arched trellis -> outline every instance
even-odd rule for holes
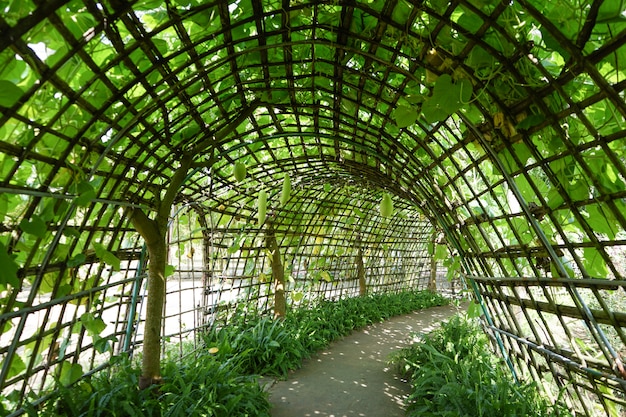
[[[328,243],[356,219],[388,237],[429,226],[443,233],[470,287],[474,289],[516,369],[537,379],[552,378],[569,393],[573,407],[588,415],[624,405],[623,261],[626,206],[624,65],[625,55],[624,5],[619,1],[435,1],[377,0],[369,2],[239,1],[101,2],[86,0],[35,4],[7,1],[0,17],[0,209],[1,310],[0,387],[21,394],[41,391],[55,370],[83,373],[98,366],[100,354],[130,347],[134,332],[142,278],[146,274],[141,242],[127,217],[130,209],[142,209],[150,219],[183,160],[191,166],[172,203],[178,207],[191,204],[208,225],[213,217],[237,215],[230,207],[222,214],[219,206],[238,207],[240,218],[255,219],[254,203],[259,185],[274,187],[287,172],[296,186],[297,202],[275,210],[276,228],[316,227],[317,201],[337,211],[326,219]],[[394,202],[408,217],[378,228],[377,205],[384,190],[394,194]],[[229,177],[233,161],[246,161],[251,175],[238,185]],[[410,258],[411,244],[398,242],[404,256]],[[425,228],[414,253],[424,253]]]

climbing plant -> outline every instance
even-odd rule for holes
[[[346,258],[357,262],[359,292],[394,287],[394,280],[419,285],[433,255],[472,289],[490,326],[520,355],[515,362],[538,378],[547,373],[563,388],[572,380],[574,404],[588,414],[586,394],[603,404],[619,401],[624,385],[624,317],[617,304],[603,302],[623,294],[626,175],[625,156],[626,6],[622,0],[485,0],[257,1],[141,0],[133,2],[78,0],[44,2],[0,1],[0,236],[0,387],[17,398],[55,382],[69,386],[98,365],[97,356],[130,351],[143,342],[146,381],[158,380],[165,280],[168,234],[177,210],[195,210],[203,246],[202,292],[242,277],[264,285],[270,269],[263,254],[270,221],[287,284],[299,272],[305,281],[293,295],[302,302],[308,284],[329,286],[328,294],[341,298],[340,284],[348,281]],[[441,234],[441,247],[428,252],[434,233]],[[594,361],[584,360],[581,345],[593,355]]]

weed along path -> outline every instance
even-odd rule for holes
[[[407,346],[411,341],[411,336],[417,333],[426,333],[438,327],[440,322],[457,313],[468,310],[466,304],[459,306],[452,306],[435,307],[392,318],[382,323],[374,324],[352,334],[332,344],[326,349],[305,360],[301,368],[290,374],[287,380],[277,382],[269,389],[272,406],[271,417],[313,417],[317,416],[340,417],[404,417],[404,400],[408,394],[409,386],[400,380],[387,365],[387,360],[390,353]]]

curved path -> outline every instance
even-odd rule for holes
[[[409,386],[398,378],[386,363],[390,353],[408,345],[416,334],[428,332],[438,327],[440,322],[458,312],[466,311],[468,307],[464,304],[459,307],[453,306],[436,307],[392,318],[384,322],[371,325],[332,344],[325,350],[318,353],[303,362],[303,367],[294,372],[284,381],[278,381],[269,389],[272,406],[271,417],[313,417],[317,416],[338,417],[405,417],[403,402],[408,394]]]

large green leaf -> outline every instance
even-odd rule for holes
[[[561,195],[556,187],[552,187],[549,191],[547,195],[547,200],[548,206],[552,209],[559,207],[563,204],[565,200],[564,199]]]
[[[525,245],[530,243],[535,237],[535,235],[531,229],[530,224],[525,218],[515,217],[510,220],[513,227],[517,232],[518,236],[518,243],[521,245]]]
[[[116,271],[119,271],[121,262],[113,253],[109,251],[102,245],[98,243],[94,243],[93,246],[97,256],[100,260],[109,265]]]
[[[80,318],[81,323],[87,332],[91,336],[98,336],[106,327],[106,325],[102,319],[98,317],[96,317],[91,313],[84,313]]]
[[[2,222],[6,216],[8,212],[9,203],[9,199],[7,194],[0,194],[0,222]]]
[[[83,253],[79,253],[67,261],[67,265],[69,268],[73,268],[81,265],[85,263],[86,261],[86,257]]]
[[[625,5],[623,0],[603,0],[601,5],[598,11],[597,19],[597,23],[609,23],[624,22],[626,18],[625,18],[623,14]]]
[[[594,232],[605,234],[612,240],[614,240],[616,235],[619,230],[618,223],[611,211],[599,204],[594,204],[586,207],[588,215],[587,222]]]
[[[422,111],[425,118],[429,123],[433,123],[445,120],[449,116],[459,110],[463,105],[468,103],[471,97],[473,88],[471,83],[468,79],[463,79],[453,82],[452,77],[447,74],[443,74],[437,80],[434,87],[433,95],[426,100],[422,107]]]
[[[436,260],[444,260],[448,258],[449,256],[447,245],[437,244],[435,248],[435,256],[434,256]]]
[[[0,80],[0,106],[10,107],[14,105],[21,97],[23,95],[23,91],[20,88],[10,81],[4,80]]]
[[[12,256],[8,254],[7,248],[0,242],[0,287],[6,287],[7,284],[15,288],[19,286],[20,282],[18,278],[17,273],[19,267],[15,260]]]
[[[47,226],[45,222],[37,215],[33,215],[30,219],[22,219],[19,226],[21,230],[25,233],[41,238],[45,237],[47,230]]]
[[[608,269],[605,261],[598,250],[594,247],[590,247],[583,250],[584,256],[583,264],[589,276],[595,278],[607,278],[608,273]]]
[[[84,181],[76,185],[78,196],[74,200],[75,204],[81,207],[86,207],[90,205],[92,201],[96,198],[96,192],[93,186],[87,181]]]
[[[418,113],[415,108],[401,105],[396,108],[394,113],[394,117],[398,128],[402,128],[407,127],[411,125],[416,121],[418,117]]]
[[[565,60],[569,59],[570,55],[546,28],[542,28],[540,29],[542,36],[542,38],[547,48],[559,53]]]
[[[18,354],[14,354],[11,359],[11,363],[8,374],[6,378],[9,379],[20,374],[26,370],[26,366],[23,360]]]
[[[83,374],[83,370],[81,364],[73,364],[66,361],[61,364],[61,367],[59,373],[59,381],[63,386],[68,386],[79,380]]]

